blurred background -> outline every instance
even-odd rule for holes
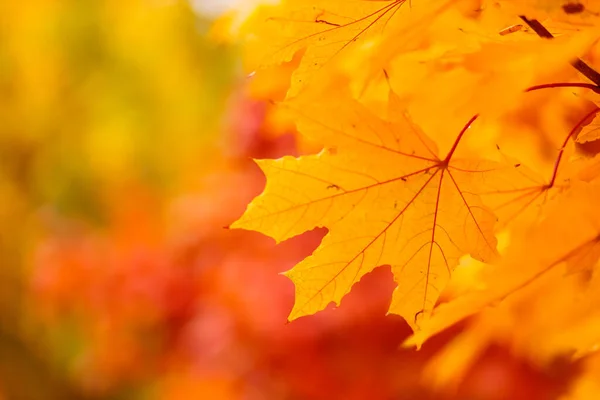
[[[328,310],[286,325],[285,321],[293,302],[293,285],[279,273],[288,269],[315,249],[324,232],[315,231],[279,245],[257,233],[223,229],[240,216],[249,201],[263,189],[264,179],[251,158],[269,158],[315,150],[298,139],[289,122],[281,120],[268,101],[284,97],[293,64],[252,78],[243,69],[239,48],[213,20],[234,9],[251,9],[252,4],[222,0],[31,0],[0,2],[0,400],[137,399],[178,400],[195,399],[411,399],[446,398],[479,399],[554,398],[568,387],[568,375],[557,366],[543,370],[513,356],[500,344],[490,347],[452,390],[436,388],[428,379],[427,370],[436,351],[457,332],[448,332],[426,344],[421,351],[397,349],[411,331],[399,317],[385,315],[393,286],[389,269],[379,269],[362,280],[337,310]]]

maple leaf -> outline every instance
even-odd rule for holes
[[[266,66],[290,61],[296,52],[306,49],[300,64],[292,77],[292,84],[287,96],[295,96],[311,79],[313,74],[340,53],[379,34],[393,19],[405,0],[385,0],[375,1],[353,0],[318,0],[307,3],[302,0],[287,0],[271,10],[268,18],[257,22],[256,30],[262,33],[256,50],[262,54],[261,65]]]
[[[561,168],[565,163],[566,154],[573,148],[567,148],[570,141],[577,136],[586,125],[598,113],[598,109],[595,105],[591,110],[585,112],[567,134],[558,150],[552,171],[548,177],[544,178],[517,162],[510,160],[515,166],[517,174],[511,174],[503,184],[501,189],[494,189],[487,191],[480,191],[479,195],[498,217],[498,228],[503,229],[510,223],[519,220],[528,224],[532,224],[543,216],[543,207],[552,199],[569,188],[572,182],[586,179],[586,170],[594,167],[594,163],[587,162],[570,164],[565,168]]]
[[[480,185],[487,187],[514,168],[489,161],[454,158],[455,150],[476,117],[468,121],[445,156],[439,157],[437,148],[410,120],[400,109],[396,114],[402,117],[390,122],[377,118],[358,102],[341,97],[325,104],[289,102],[285,106],[295,114],[300,132],[326,146],[321,153],[297,158],[287,156],[280,159],[256,161],[268,179],[264,192],[250,203],[244,215],[230,227],[259,231],[281,241],[316,227],[327,227],[329,232],[314,253],[285,273],[296,285],[296,301],[289,320],[320,311],[332,302],[339,304],[342,298],[361,277],[381,265],[390,265],[397,284],[389,311],[403,316],[413,329],[418,329],[418,320],[427,317],[461,256],[468,254],[479,260],[491,260],[496,254],[496,240],[493,234],[495,217],[476,194]]]
[[[559,110],[566,110],[567,102],[560,97],[571,93],[565,90],[550,96],[546,93],[526,93],[527,89],[538,83],[560,78],[565,74],[576,74],[568,61],[586,51],[597,38],[595,34],[584,32],[573,36],[566,36],[552,40],[542,40],[536,37],[527,40],[510,42],[502,41],[488,42],[486,37],[477,43],[472,37],[460,47],[458,38],[453,41],[452,52],[441,55],[435,53],[431,60],[420,58],[411,60],[411,54],[404,56],[396,56],[388,70],[391,84],[401,97],[409,100],[408,110],[421,127],[427,131],[438,144],[445,144],[453,138],[437,134],[445,126],[453,123],[456,130],[473,114],[478,113],[486,120],[504,118],[516,109],[522,109],[524,105],[531,105],[532,110],[524,114],[530,117],[538,111],[542,120],[536,126],[553,141],[552,132],[563,132],[557,128],[566,122]],[[512,129],[505,120],[500,124],[493,122],[497,130],[500,126],[503,138],[515,135],[522,138],[522,123],[520,118]],[[537,100],[543,96],[554,99],[558,109],[551,113],[544,101]],[[436,118],[431,118],[431,110],[436,110]],[[441,36],[444,30],[440,29],[435,32]]]
[[[422,324],[422,329],[407,340],[404,345],[420,347],[422,343],[434,335],[463,319],[479,312],[490,305],[498,304],[508,297],[531,284],[547,273],[566,263],[566,273],[572,273],[593,268],[600,257],[600,213],[597,205],[600,200],[600,185],[578,182],[557,201],[553,203],[544,220],[538,224],[517,234],[502,260],[486,278],[484,283],[485,289],[472,292],[440,306],[429,320]]]
[[[576,140],[580,143],[584,143],[594,141],[600,139],[600,124],[597,120],[597,113],[596,113],[593,120],[591,121],[585,126],[582,129],[578,134]],[[598,111],[598,109],[595,110]]]
[[[258,60],[258,67],[270,66],[290,61],[295,54],[303,50],[301,62],[292,75],[292,80],[287,96],[291,98],[299,94],[307,85],[319,82],[326,82],[331,73],[330,63],[334,60],[339,61],[342,56],[352,55],[343,59],[354,62],[353,58],[365,58],[370,54],[369,49],[373,49],[376,43],[384,37],[390,37],[395,44],[393,52],[386,52],[390,57],[380,59],[381,63],[371,60],[368,69],[380,72],[380,66],[396,53],[426,45],[429,41],[429,35],[419,30],[428,22],[457,2],[450,0],[439,0],[426,4],[418,2],[407,5],[405,0],[316,0],[309,3],[303,0],[286,0],[268,10],[268,18],[260,13],[247,23],[246,29],[252,32],[246,47],[251,59]]]
[[[593,0],[502,0],[498,2],[501,6],[505,6],[510,10],[520,15],[527,14],[530,18],[547,19],[567,23],[575,26],[579,25],[589,27],[600,24],[600,8],[597,1]]]

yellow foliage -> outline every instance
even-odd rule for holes
[[[286,1],[255,14],[246,27],[253,35],[247,43],[251,68],[273,67],[301,56],[280,109],[290,112],[300,134],[324,146],[316,155],[257,161],[267,178],[266,188],[231,227],[255,230],[281,241],[317,227],[327,227],[328,233],[313,254],[285,273],[296,285],[296,301],[289,319],[312,314],[340,301],[363,276],[382,264],[391,266],[396,285],[388,312],[401,315],[415,332],[405,345],[420,347],[427,339],[468,318],[471,324],[431,363],[430,372],[441,386],[452,384],[492,342],[509,343],[516,350],[540,364],[550,364],[555,357],[583,357],[596,352],[600,341],[597,295],[600,225],[600,200],[597,115],[600,78],[597,67],[600,33],[600,9],[595,1],[436,0],[432,1]],[[447,296],[442,294],[462,258],[461,277]],[[496,235],[508,238],[507,250],[498,253]],[[468,256],[480,263],[469,270]],[[590,389],[589,380],[575,391]]]

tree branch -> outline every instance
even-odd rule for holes
[[[600,73],[599,73],[582,60],[580,58],[576,58],[575,60],[571,62],[571,65],[591,81],[597,86],[600,87]],[[543,38],[551,39],[555,37],[537,20],[535,19],[529,19],[524,16],[520,16],[521,19],[539,36]]]

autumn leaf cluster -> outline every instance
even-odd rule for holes
[[[348,109],[356,113],[356,131],[347,120],[345,130],[372,142],[364,128],[370,124],[396,153],[380,148],[376,161],[390,164],[388,172],[351,142],[332,137],[325,156],[314,160],[315,177],[331,159],[331,170],[348,170],[347,179],[320,177],[329,183],[314,188],[333,196],[360,189],[353,172],[366,168],[362,181],[372,186],[370,175],[395,181],[393,203],[371,188],[365,201],[381,199],[381,209],[371,210],[357,195],[356,225],[337,225],[355,235],[365,221],[394,218],[393,210],[408,206],[402,223],[417,230],[421,213],[431,209],[442,186],[435,238],[449,259],[463,253],[447,249],[449,241],[438,236],[444,228],[456,244],[466,247],[473,239],[454,226],[468,212],[448,175],[452,173],[472,209],[477,199],[467,191],[479,192],[483,206],[493,209],[496,196],[483,194],[482,184],[492,192],[503,188],[519,160],[538,170],[542,184],[549,181],[559,151],[547,142],[509,146],[504,136],[482,131],[483,113],[464,131],[446,167],[443,162],[471,115],[442,119],[418,117],[417,90],[409,97],[396,85],[403,72],[421,80],[404,79],[404,91],[413,83],[426,87],[430,80],[419,74],[420,57],[403,61],[412,71],[386,66],[372,79],[361,79],[362,66],[344,63],[368,59],[343,56],[353,43],[323,64],[323,75],[283,103],[291,75],[309,48],[300,45],[289,62],[265,64],[250,79],[238,73],[238,45],[213,42],[208,30],[225,39],[224,20],[215,25],[197,12],[198,2],[32,0],[0,3],[0,77],[0,272],[0,399],[137,399],[170,400],[207,399],[499,399],[542,398],[563,391],[578,368],[571,358],[545,363],[541,357],[510,354],[510,346],[528,349],[528,342],[498,343],[515,325],[503,310],[460,332],[465,323],[427,340],[420,351],[397,347],[413,332],[400,315],[386,315],[395,285],[390,267],[383,264],[361,278],[338,306],[285,325],[294,301],[294,283],[278,273],[290,269],[318,246],[328,229],[318,229],[278,244],[258,232],[222,229],[242,214],[249,201],[262,191],[266,177],[251,159],[318,153],[324,144],[296,133],[300,112],[306,115],[304,134],[312,130],[327,141],[318,123],[336,124]],[[484,286],[478,272],[490,272],[509,239],[498,222],[487,237],[497,251],[475,244],[485,264],[461,254],[449,285],[444,290],[441,276],[428,281],[442,291],[438,304]],[[546,305],[562,318],[519,319],[526,340],[543,322],[548,332],[559,332],[569,314],[579,340],[591,325],[584,317],[593,303],[574,312],[571,302],[563,302],[578,287],[575,280],[537,305],[525,300],[514,307]],[[280,20],[300,17],[274,14],[278,7],[257,14],[247,27],[258,41],[248,44],[248,65],[272,53],[260,29],[273,41],[288,25]],[[508,114],[507,122],[519,127],[515,140],[533,140],[535,130],[552,132],[566,118],[572,118],[558,142],[583,118],[575,100],[561,113],[522,123],[523,114]],[[487,158],[500,170],[474,178],[451,168],[474,169],[468,158]],[[594,156],[595,122],[583,127],[576,154]],[[454,390],[435,390],[434,384],[458,371],[469,376]],[[538,355],[569,354],[561,349],[560,334],[545,340]],[[386,232],[385,243],[396,238],[409,251],[416,250],[404,229]],[[511,38],[527,29],[506,24],[493,37]],[[560,183],[572,159],[569,146],[555,178]],[[543,90],[527,94],[530,108],[547,101]],[[331,207],[342,221],[352,208],[336,201]],[[324,30],[342,24],[328,15],[317,25]],[[410,324],[425,331],[427,316],[423,311]],[[432,234],[427,215],[417,241]],[[424,125],[456,122],[457,126],[443,131]],[[439,272],[440,252],[434,247],[432,272]],[[581,82],[574,70],[566,69],[565,82]],[[579,55],[594,67],[592,47]],[[483,228],[488,215],[473,209]],[[309,95],[324,107],[318,114]],[[388,2],[353,3],[368,5],[392,5]],[[464,214],[448,215],[457,206]],[[541,19],[558,37],[556,27]],[[515,200],[514,212],[524,204]]]
[[[321,226],[329,231],[317,249],[285,274],[295,284],[295,303],[288,320],[316,313],[340,302],[360,279],[378,267],[390,267],[395,285],[388,312],[402,316],[415,333],[404,344],[418,347],[439,332],[467,319],[467,327],[432,360],[431,374],[439,384],[448,384],[461,375],[488,343],[507,343],[518,353],[543,366],[563,358],[584,367],[567,398],[593,398],[599,394],[600,296],[600,191],[599,132],[597,123],[600,43],[600,6],[594,1],[435,0],[431,1],[283,0],[278,5],[260,8],[243,26],[247,65],[258,80],[291,69],[286,96],[275,107],[294,123],[300,135],[321,148],[313,154],[256,160],[268,180],[265,189],[231,227],[262,232],[280,242]]]

